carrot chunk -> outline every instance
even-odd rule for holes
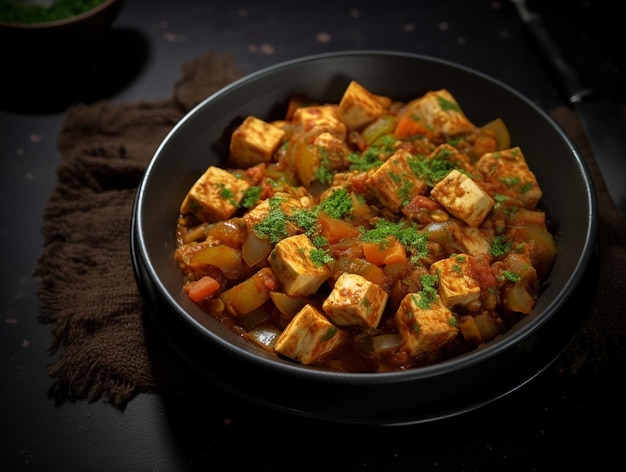
[[[402,245],[394,236],[391,236],[381,243],[363,242],[363,249],[364,255],[367,261],[378,266],[403,263],[407,260],[405,248]]]
[[[220,287],[219,282],[211,276],[204,276],[197,280],[189,282],[184,286],[185,291],[192,301],[197,303],[210,296],[216,292]]]

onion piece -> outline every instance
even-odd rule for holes
[[[401,335],[397,333],[391,333],[378,335],[372,337],[372,341],[374,352],[379,353],[387,352],[392,350],[400,346],[402,341]]]
[[[400,346],[402,342],[401,334],[396,333],[383,333],[377,329],[372,329],[357,335],[354,340],[355,347],[364,355],[368,357],[372,357],[392,350]]]
[[[248,334],[249,339],[261,347],[271,352],[274,352],[274,346],[281,333],[281,331],[273,325],[269,323],[263,323],[251,330]]]
[[[252,267],[266,260],[270,253],[272,248],[271,242],[268,240],[263,238],[259,238],[253,231],[249,231],[244,240],[241,249],[242,260],[250,267]]]
[[[274,292],[270,292],[270,297],[278,310],[283,314],[293,318],[306,304],[311,302],[311,300],[307,298],[290,296],[282,292]]]

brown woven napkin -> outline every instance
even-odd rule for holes
[[[51,323],[53,334],[51,351],[55,358],[48,368],[54,382],[52,393],[60,400],[102,400],[123,408],[138,393],[158,393],[173,395],[186,389],[195,377],[146,317],[134,278],[130,257],[129,232],[134,195],[143,172],[157,146],[174,124],[191,108],[213,92],[241,75],[230,55],[216,55],[210,52],[184,65],[182,77],[176,85],[172,97],[163,101],[120,104],[101,102],[90,105],[75,105],[67,111],[58,142],[61,158],[58,168],[58,181],[45,210],[44,247],[35,273],[41,280],[39,296],[43,306],[41,320]],[[564,360],[563,368],[571,372],[600,369],[607,358],[625,359],[626,319],[620,315],[626,303],[626,248],[624,244],[624,227],[607,195],[576,117],[569,109],[556,109],[554,115],[575,140],[588,160],[598,188],[600,203],[600,251],[603,265],[591,315]]]
[[[173,97],[162,101],[115,104],[101,102],[90,105],[75,105],[67,111],[58,142],[61,159],[57,170],[58,180],[44,213],[44,248],[35,272],[41,279],[39,295],[43,305],[41,320],[52,323],[53,339],[51,350],[58,357],[49,367],[49,375],[56,380],[51,392],[60,400],[69,399],[94,401],[100,399],[122,407],[138,393],[150,392],[173,393],[184,388],[189,378],[186,367],[164,341],[154,326],[146,321],[130,260],[130,223],[134,196],[141,177],[156,148],[176,122],[198,102],[242,75],[233,59],[229,54],[217,55],[209,52],[184,65],[182,77],[175,86]]]

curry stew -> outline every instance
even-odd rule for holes
[[[183,276],[182,286],[191,299],[238,334],[266,350],[299,363],[342,372],[381,372],[407,369],[442,361],[473,349],[499,336],[531,311],[556,257],[556,243],[546,224],[546,213],[537,206],[543,193],[520,148],[512,146],[506,125],[499,119],[477,126],[468,119],[452,94],[445,89],[431,91],[406,103],[373,93],[352,80],[339,103],[318,103],[303,97],[292,97],[283,120],[269,122],[253,116],[246,117],[231,135],[229,156],[224,166],[209,166],[188,192],[180,207],[174,258]]]

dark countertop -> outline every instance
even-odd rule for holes
[[[515,10],[508,1],[443,1],[350,2],[206,2],[190,0],[127,0],[119,17],[94,55],[63,63],[66,70],[50,70],[36,77],[47,85],[33,89],[35,76],[16,86],[11,67],[3,67],[0,82],[8,78],[13,87],[0,104],[0,154],[3,165],[1,192],[2,237],[0,353],[0,460],[3,470],[221,470],[227,465],[256,470],[488,470],[551,470],[553,464],[593,466],[593,470],[611,470],[622,462],[620,433],[624,416],[619,410],[626,390],[610,370],[582,378],[547,372],[498,401],[460,417],[407,427],[365,428],[313,422],[258,409],[231,399],[226,420],[209,384],[176,400],[165,400],[157,395],[139,395],[122,411],[101,402],[56,403],[48,394],[53,382],[45,372],[50,361],[51,327],[38,321],[37,279],[32,274],[42,249],[42,212],[55,185],[56,139],[68,105],[102,99],[120,102],[168,98],[185,62],[207,51],[232,53],[244,74],[299,56],[346,49],[390,49],[429,55],[464,64],[505,82],[548,111],[562,101],[528,43]],[[612,1],[555,0],[529,3],[545,15],[546,22],[587,82],[626,106],[625,76],[626,57],[620,50],[625,34]]]

